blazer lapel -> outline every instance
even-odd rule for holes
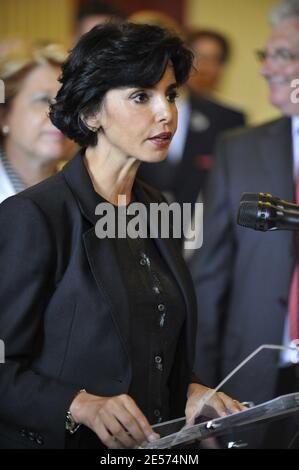
[[[129,303],[125,287],[122,279],[121,272],[115,253],[113,240],[107,239],[98,239],[95,233],[94,226],[91,229],[83,234],[83,238],[86,252],[90,267],[99,289],[111,308],[111,312],[115,326],[119,334],[126,353],[129,358],[129,317]]]
[[[66,165],[62,171],[68,184],[76,199],[82,214],[91,224],[91,228],[83,233],[83,240],[88,261],[97,286],[111,308],[112,317],[116,328],[118,332],[126,354],[129,355],[129,349],[128,345],[129,337],[129,304],[127,294],[123,282],[114,247],[114,241],[109,239],[100,239],[96,236],[95,227],[98,217],[95,213],[96,206],[100,203],[105,201],[94,191],[93,186],[83,161],[84,155],[82,150],[73,160]]]
[[[285,117],[274,122],[272,126],[268,128],[268,132],[263,137],[261,141],[261,147],[262,165],[268,177],[268,181],[272,183],[268,185],[273,188],[273,195],[289,200],[293,200],[294,196],[294,191],[292,143],[291,124],[291,120]]]

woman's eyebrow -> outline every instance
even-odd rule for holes
[[[167,87],[167,91],[172,91],[170,90],[176,89],[178,88],[178,84],[177,83],[173,83],[171,84]]]

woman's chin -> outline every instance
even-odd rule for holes
[[[167,152],[157,152],[154,154],[148,155],[143,158],[142,157],[142,162],[153,163],[158,163],[164,161],[167,157]]]

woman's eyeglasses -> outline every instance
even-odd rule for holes
[[[295,61],[299,59],[299,53],[294,53],[288,50],[289,49],[285,49],[281,48],[283,49],[278,49],[271,53],[266,50],[257,50],[256,52],[256,56],[259,61],[262,62],[266,61],[267,59],[271,59],[277,62],[277,63],[286,64]]]

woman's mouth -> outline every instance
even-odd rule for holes
[[[164,132],[162,133],[161,133],[148,139],[150,141],[157,147],[162,148],[169,146],[171,142],[172,137],[172,133],[170,132]]]

